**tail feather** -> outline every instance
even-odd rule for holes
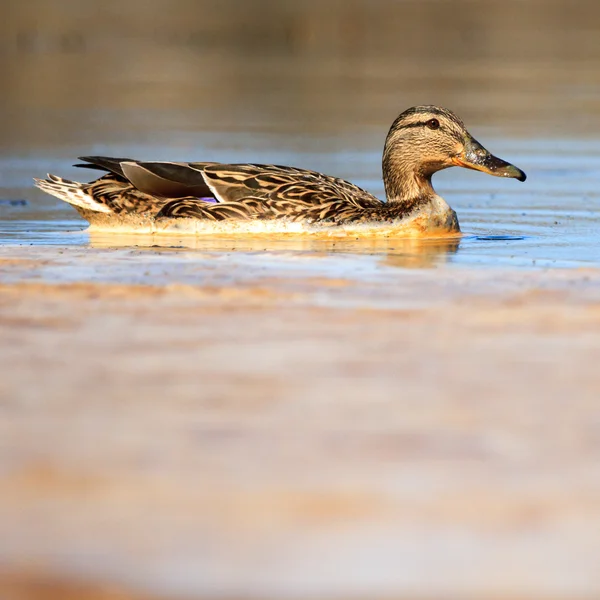
[[[77,207],[95,212],[109,213],[113,212],[110,207],[102,203],[96,201],[84,188],[88,185],[68,180],[48,173],[47,179],[34,179],[35,185],[43,191]]]

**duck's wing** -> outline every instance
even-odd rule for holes
[[[344,180],[303,169],[273,165],[248,164],[236,165],[209,163],[188,163],[189,167],[198,171],[218,203],[212,205],[189,198],[174,200],[164,205],[157,216],[211,218],[217,220],[232,219],[270,219],[285,218],[293,220],[343,221],[356,219],[360,214],[382,208],[382,202],[361,188]]]
[[[79,157],[83,162],[73,166],[107,171],[119,178],[130,183],[139,191],[160,198],[179,198],[191,196],[202,197],[213,197],[205,182],[201,172],[184,162],[152,161],[140,161],[127,158],[117,158],[98,156]],[[209,165],[214,163],[199,163],[198,164]]]
[[[302,169],[272,165],[248,164],[222,164],[210,162],[158,162],[94,156],[80,158],[86,163],[77,166],[86,166],[108,172],[104,177],[87,184],[80,184],[54,177],[36,184],[42,189],[86,210],[110,213],[144,213],[164,217],[192,217],[216,220],[233,219],[276,219],[337,221],[354,220],[382,208],[382,202],[361,188],[341,179]]]

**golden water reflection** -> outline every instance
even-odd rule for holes
[[[159,251],[179,251],[183,249],[220,253],[234,252],[255,253],[267,252],[271,255],[279,252],[309,254],[321,257],[331,254],[375,255],[383,257],[382,264],[407,268],[430,268],[449,261],[454,253],[458,251],[461,240],[461,236],[452,236],[436,238],[336,238],[336,240],[296,235],[249,235],[230,237],[213,235],[207,236],[134,235],[122,234],[115,235],[90,232],[90,246],[94,248],[134,248],[155,249]]]

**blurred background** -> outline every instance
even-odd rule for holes
[[[508,0],[497,4],[470,0],[250,0],[147,0],[29,1],[3,0],[0,28],[0,72],[2,77],[0,150],[4,153],[27,153],[70,146],[85,148],[111,143],[152,144],[168,155],[185,151],[192,156],[205,133],[244,133],[264,144],[264,136],[276,135],[279,145],[319,150],[325,138],[329,150],[380,145],[393,118],[413,104],[433,103],[455,109],[471,127],[496,129],[516,136],[593,135],[599,126],[600,110],[597,95],[600,78],[600,6],[594,1]]]
[[[85,145],[115,142],[167,144],[163,152],[193,151],[199,133],[236,131],[261,136],[277,133],[290,137],[289,145],[303,144],[295,138],[309,138],[328,135],[333,148],[348,148],[348,141],[337,136],[367,136],[368,142],[352,140],[354,145],[372,143],[371,136],[381,141],[395,116],[410,105],[432,103],[454,108],[470,126],[494,128],[520,136],[579,135],[596,133],[600,116],[597,93],[600,80],[600,6],[595,1],[509,0],[493,3],[470,0],[170,0],[89,0],[27,1],[3,0],[0,45],[2,150],[11,152],[67,145]]]
[[[0,418],[0,585],[11,568],[18,574],[13,598],[374,598],[591,598],[600,589],[598,544],[599,454],[597,286],[578,270],[555,270],[556,292],[541,270],[410,270],[459,263],[518,266],[600,266],[597,211],[600,188],[600,1],[578,0],[0,0],[0,241],[2,258]],[[89,237],[73,208],[33,188],[31,179],[48,173],[90,180],[94,173],[71,168],[78,155],[104,154],[144,159],[273,162],[304,167],[347,178],[382,196],[380,159],[387,130],[398,113],[414,104],[437,104],[454,110],[486,148],[528,172],[525,185],[455,168],[436,175],[436,187],[459,214],[465,238],[409,250],[396,240],[342,247],[289,241],[268,254],[263,240],[192,240],[202,252],[145,248],[139,238],[101,242]],[[71,582],[65,589],[44,585],[46,575]],[[106,593],[79,587],[88,581],[108,584]],[[113,594],[113,582],[133,591]]]

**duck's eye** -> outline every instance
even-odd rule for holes
[[[426,122],[426,125],[429,129],[436,130],[440,128],[440,124],[438,120],[436,119],[430,119],[430,120]]]

